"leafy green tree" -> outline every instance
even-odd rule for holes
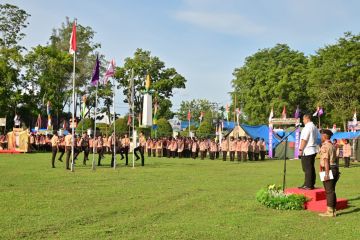
[[[253,124],[262,124],[267,123],[270,110],[273,105],[275,117],[280,115],[284,106],[286,106],[288,115],[293,115],[298,104],[301,110],[308,109],[310,102],[307,91],[308,86],[307,81],[307,65],[308,61],[303,53],[290,49],[286,44],[279,44],[272,48],[260,50],[251,56],[247,57],[243,66],[235,69],[233,74],[235,78],[233,79],[232,83],[234,90],[232,94],[233,99],[237,99],[236,105],[241,107],[243,112],[247,117],[248,123]]]
[[[157,57],[150,55],[150,51],[145,51],[141,49],[137,49],[132,58],[126,58],[124,62],[124,66],[116,68],[116,78],[119,83],[118,87],[123,89],[123,92],[126,97],[124,101],[126,103],[131,103],[131,91],[130,80],[133,68],[134,74],[134,82],[135,94],[134,98],[135,114],[137,115],[141,112],[142,106],[142,91],[145,90],[145,80],[148,73],[151,77],[151,87],[156,93],[158,97],[159,108],[158,117],[172,118],[170,110],[172,104],[169,98],[173,96],[173,90],[177,88],[185,88],[186,79],[182,76],[173,68],[166,68],[164,63]]]
[[[115,122],[115,126],[116,130],[115,128],[116,135],[121,135],[130,133],[129,132],[129,126],[127,124],[127,118],[118,118]],[[114,127],[112,124],[111,127],[110,132],[113,133],[113,129]]]
[[[209,100],[205,99],[192,99],[194,100],[186,101],[182,101],[180,105],[180,108],[178,112],[179,119],[183,120],[183,121],[187,120],[188,111],[191,110],[191,116],[193,120],[198,121],[200,116],[201,112],[205,112],[204,113],[207,117],[210,112],[210,116],[214,116],[214,117],[219,114],[219,108],[217,103],[210,102]]]
[[[20,106],[26,103],[23,98],[22,80],[20,74],[23,62],[22,51],[25,48],[18,44],[25,36],[22,30],[28,26],[27,19],[30,15],[25,11],[11,4],[0,4],[0,33],[1,31],[0,40],[0,101],[1,117],[7,117],[7,126],[11,126],[15,112],[20,112],[23,110],[18,108]],[[20,113],[21,117],[26,117],[26,115]]]
[[[94,120],[89,118],[84,118],[86,119],[82,119],[78,124],[76,129],[76,133],[81,134],[83,132],[87,132],[88,129],[94,129]]]
[[[360,34],[354,35],[348,32],[343,36],[337,42],[337,43],[320,48],[315,55],[311,56],[309,64],[310,96],[315,99],[314,110],[317,105],[324,107],[327,117],[323,119],[325,124],[342,123],[346,130],[346,121],[351,120],[355,109],[359,107],[360,101]]]
[[[200,125],[198,129],[196,131],[196,136],[202,138],[208,138],[212,136],[214,136],[215,133],[214,128],[210,122],[208,121],[203,121]]]
[[[172,136],[173,131],[171,126],[169,122],[164,118],[162,118],[157,121],[157,126],[158,128],[156,130],[156,137],[168,137]],[[155,130],[152,130],[152,137],[155,137]]]

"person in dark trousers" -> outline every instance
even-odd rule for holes
[[[146,146],[147,142],[143,132],[140,132],[139,139],[139,147],[138,145],[135,149],[134,147],[134,152],[136,159],[136,161],[140,159],[141,157],[141,166],[144,166],[144,153]],[[140,153],[140,157],[139,158],[138,153]]]
[[[58,147],[59,141],[58,135],[56,131],[54,131],[54,134],[52,138],[51,138],[52,154],[52,168],[55,168],[55,163],[56,155],[58,151]]]
[[[339,178],[339,168],[336,161],[336,149],[331,142],[330,139],[333,134],[330,130],[326,129],[321,131],[321,138],[322,144],[320,152],[320,171],[324,171],[325,175],[323,183],[326,192],[327,208],[327,212],[319,214],[319,216],[326,217],[336,217],[336,207],[337,199],[335,190],[336,184]],[[330,171],[332,172],[333,178],[331,176]]]
[[[66,169],[69,170],[70,170],[70,162],[72,141],[72,136],[73,135],[69,134],[65,136],[65,143],[66,159]]]
[[[303,121],[305,125],[301,132],[300,138],[301,140],[299,150],[299,154],[301,157],[302,168],[305,175],[304,184],[298,188],[300,189],[311,190],[315,188],[316,176],[314,164],[315,164],[315,159],[317,152],[316,147],[317,149],[317,144],[318,130],[314,124],[311,120],[311,115],[306,113],[303,117]]]
[[[121,156],[121,159],[123,159],[124,157],[123,155],[125,154],[125,161],[125,165],[128,165],[128,155],[130,147],[130,140],[127,134],[126,133],[122,139],[121,138],[122,147],[120,152]]]

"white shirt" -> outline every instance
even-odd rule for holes
[[[307,141],[307,142],[303,150],[303,155],[305,156],[312,155],[317,153],[317,143],[318,131],[316,127],[313,122],[308,122],[302,130],[301,133],[300,139],[303,140]]]

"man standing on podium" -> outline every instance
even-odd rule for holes
[[[303,127],[300,137],[301,140],[299,150],[299,154],[301,157],[302,168],[305,174],[305,180],[303,185],[299,187],[300,189],[311,190],[315,188],[316,175],[314,166],[315,162],[315,158],[317,153],[317,144],[318,130],[314,124],[311,120],[311,117],[308,113],[303,116],[304,129]]]

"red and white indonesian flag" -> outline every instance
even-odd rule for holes
[[[286,113],[286,106],[284,105],[282,113],[282,118],[285,119],[287,118]]]
[[[103,83],[106,84],[108,80],[108,78],[113,77],[115,73],[115,61],[116,60],[112,59],[106,71],[103,79]]]
[[[70,39],[70,43],[69,41],[70,45],[69,52],[70,54],[74,54],[76,51],[76,21],[74,21],[73,24],[72,31]]]
[[[190,121],[191,119],[191,111],[189,109],[187,116],[187,120]]]

